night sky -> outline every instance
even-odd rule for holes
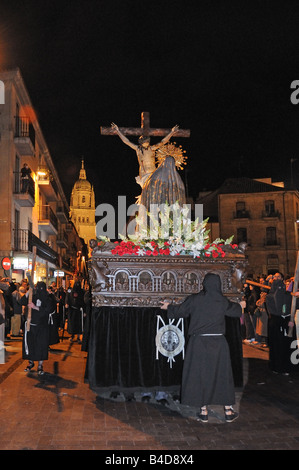
[[[186,150],[188,165],[180,174],[187,184],[189,195],[194,197],[203,189],[215,189],[228,177],[246,176],[256,178],[271,177],[275,180],[287,179],[290,183],[291,158],[298,160],[293,163],[294,183],[299,184],[299,105],[290,103],[291,83],[299,78],[299,1],[262,1],[142,0],[0,0],[0,70],[19,66],[67,198],[79,174],[82,156],[84,156],[88,180],[94,185],[97,203],[116,203],[118,195],[126,195],[130,205],[141,191],[134,178],[138,173],[136,153],[123,144],[117,136],[101,136],[99,126],[109,126],[113,121],[121,127],[140,126],[141,111],[150,111],[152,127],[170,128],[177,124],[192,131],[189,139],[177,138],[171,139]]]

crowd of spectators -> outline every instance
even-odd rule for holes
[[[248,280],[244,285],[244,296],[243,300],[247,303],[244,309],[241,322],[242,326],[241,330],[244,343],[255,345],[265,348],[269,348],[269,362],[271,370],[276,373],[289,374],[291,366],[290,361],[291,343],[295,336],[294,322],[291,316],[292,293],[299,298],[299,292],[293,293],[294,278],[290,277],[285,279],[282,273],[278,272],[267,276],[261,276],[255,280]],[[289,331],[293,331],[292,335]]]
[[[12,281],[8,278],[1,278],[0,283],[0,346],[4,347],[4,341],[9,341],[20,337],[23,342],[23,358],[27,357],[28,340],[33,338],[34,332],[38,330],[35,338],[38,342],[38,337],[43,337],[43,350],[51,351],[50,346],[62,342],[66,331],[71,342],[76,341],[82,345],[82,350],[87,351],[90,311],[90,289],[87,283],[82,287],[83,281],[76,280],[70,288],[58,287],[54,281],[48,286],[43,282],[39,282],[32,288],[31,302],[29,294],[30,287],[27,279],[23,279],[20,283]],[[41,289],[44,293],[44,311],[40,305],[40,300],[33,297]],[[36,349],[36,344],[31,342],[31,350]],[[34,313],[34,321],[32,321],[29,312]],[[50,307],[46,310],[46,303]]]

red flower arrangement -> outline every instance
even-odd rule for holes
[[[144,255],[149,256],[170,255],[170,243],[164,240],[162,248],[156,241],[149,241],[145,247],[140,246],[129,240],[130,241],[118,241],[114,242],[115,248],[111,249],[111,254],[120,256],[129,255]],[[222,258],[226,256],[226,254],[222,247],[224,244],[218,244],[214,243],[210,244],[208,243],[202,251],[200,255],[196,256],[198,258],[210,258],[214,259],[218,258]],[[236,244],[230,244],[231,249],[235,249],[239,246]],[[176,255],[180,255],[180,253],[176,253]]]
[[[120,242],[115,242],[115,248],[111,250],[112,254],[121,256],[126,255],[140,255],[140,254],[149,256],[168,255],[170,254],[169,246],[169,242],[164,242],[164,248],[159,248],[158,244],[154,241],[149,242],[149,246],[145,250],[140,246],[131,241],[122,241]]]

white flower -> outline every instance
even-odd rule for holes
[[[221,243],[228,244],[232,242],[233,236],[226,240],[218,238],[212,242],[208,239],[210,230],[207,228],[208,218],[199,223],[198,217],[195,221],[191,221],[189,214],[189,206],[180,207],[177,201],[174,205],[170,206],[166,204],[159,206],[159,210],[152,213],[146,213],[147,217],[140,217],[136,216],[136,224],[139,230],[133,235],[129,235],[127,239],[124,235],[119,235],[123,241],[131,241],[140,248],[135,252],[139,256],[145,256],[148,249],[152,251],[153,247],[150,241],[155,241],[159,248],[165,248],[164,243],[167,240],[170,255],[174,256],[179,254],[183,255],[188,254],[194,257],[199,257],[205,252],[212,253],[216,246]],[[148,216],[150,220],[149,225],[145,222]],[[106,237],[102,237],[107,241],[111,241]],[[205,248],[208,243],[211,245],[207,248]]]

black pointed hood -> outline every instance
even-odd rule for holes
[[[42,303],[43,307],[46,302],[48,297],[48,293],[47,290],[46,285],[44,282],[40,281],[41,282],[37,282],[35,292],[35,304],[37,300],[38,300]]]
[[[203,281],[203,287],[205,292],[210,294],[214,293],[218,293],[222,295],[221,282],[220,276],[217,274],[211,273],[207,273]]]

